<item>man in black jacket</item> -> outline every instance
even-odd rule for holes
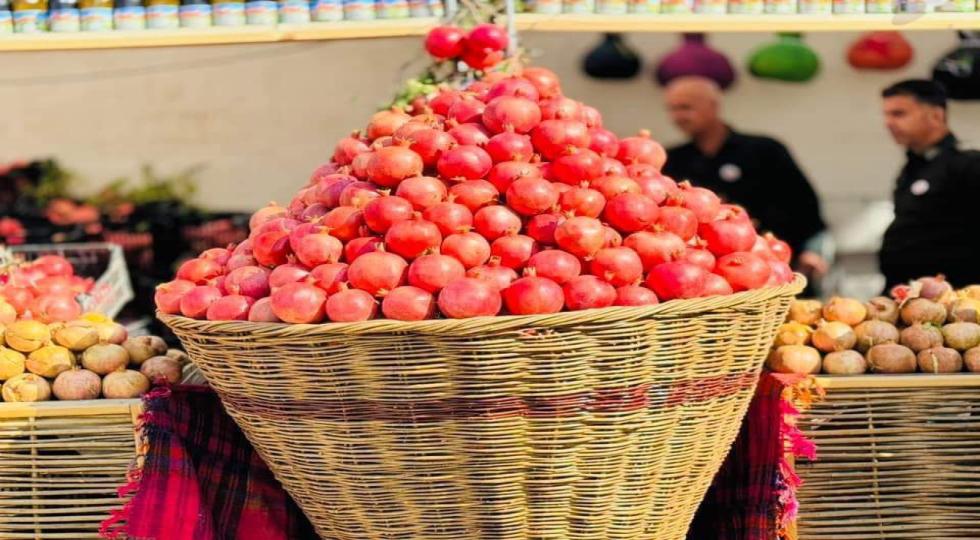
[[[729,202],[741,205],[747,209],[761,231],[771,231],[791,245],[795,258],[795,267],[810,277],[819,277],[827,271],[827,263],[819,253],[817,245],[826,227],[821,217],[818,199],[807,179],[784,145],[772,138],[741,133],[732,129],[720,116],[721,92],[714,82],[702,77],[682,77],[671,82],[666,89],[666,104],[676,126],[691,138],[690,142],[669,149],[664,173],[678,180],[689,180],[692,184],[711,189]]]
[[[957,286],[980,283],[980,237],[976,228],[977,218],[975,205],[980,199],[980,152],[964,149],[948,128],[945,91],[938,83],[926,80],[906,80],[888,87],[882,93],[885,124],[896,142],[907,149],[907,160],[898,177],[894,192],[895,218],[885,234],[879,257],[881,270],[889,287],[926,275],[944,274],[951,283]]]

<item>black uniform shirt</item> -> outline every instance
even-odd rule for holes
[[[880,266],[889,287],[922,276],[942,273],[956,286],[980,283],[980,231],[977,226],[980,218],[980,152],[961,149],[955,137],[951,134],[923,154],[907,153],[908,160],[898,178],[894,193],[895,219],[886,231],[880,253]]]
[[[731,132],[716,156],[705,156],[693,142],[669,149],[664,173],[679,181],[688,179],[692,184],[710,189],[727,201],[744,206],[758,223],[760,230],[772,232],[790,244],[795,255],[799,253],[808,239],[825,229],[816,195],[805,176],[784,146],[773,138]]]

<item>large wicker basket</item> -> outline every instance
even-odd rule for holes
[[[798,494],[800,505],[798,532],[800,540],[939,540],[980,539],[980,374],[873,375],[850,377],[822,377],[818,380],[827,390],[826,398],[801,415],[801,426],[818,447],[818,461],[797,463],[797,471],[805,481]]]
[[[643,308],[617,308],[539,316],[403,322],[382,320],[351,324],[289,325],[202,321],[163,316],[254,445],[326,540],[671,540],[683,538],[696,508],[737,433],[773,335],[804,279],[789,285],[728,296],[673,302]]]
[[[70,402],[0,403],[0,540],[73,540],[98,539],[100,524],[124,504],[117,489],[127,482],[127,473],[137,457],[141,439],[136,427],[141,408],[140,399],[127,400],[95,400]]]

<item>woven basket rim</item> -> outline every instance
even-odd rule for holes
[[[157,317],[167,326],[193,333],[213,335],[236,335],[247,333],[263,338],[276,338],[306,336],[330,336],[386,333],[461,334],[491,331],[496,332],[532,327],[539,328],[567,326],[590,323],[624,322],[658,316],[683,316],[765,302],[778,297],[798,294],[805,288],[806,278],[796,273],[793,281],[784,285],[747,291],[724,296],[715,296],[683,300],[673,300],[650,306],[628,307],[612,307],[541,315],[476,317],[465,319],[435,319],[411,322],[383,319],[360,322],[307,324],[263,323],[240,321],[205,321],[157,312]]]

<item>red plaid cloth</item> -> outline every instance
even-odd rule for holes
[[[134,471],[131,484],[121,489],[121,494],[135,493],[127,506],[103,524],[103,537],[140,540],[318,540],[309,522],[276,480],[234,422],[224,411],[217,396],[207,388],[179,386],[171,389],[162,388],[149,393],[144,400],[145,412],[143,418],[147,446],[145,460],[141,469]]]
[[[105,538],[129,538],[133,540],[318,540],[310,525],[227,414],[214,393],[200,386],[156,390],[146,397],[144,419],[148,448],[144,465],[121,492],[136,491],[127,507],[102,525]],[[813,454],[801,433],[785,420],[796,412],[783,398],[783,390],[799,379],[764,374],[739,435],[692,523],[688,540],[771,540],[779,536],[787,518],[792,518],[795,502],[792,492],[798,480],[784,457],[784,446],[805,454]]]
[[[735,443],[713,482],[694,519],[688,534],[688,540],[772,540],[782,536],[785,527],[795,516],[795,488],[800,484],[785,456],[786,449],[815,458],[813,445],[804,448],[807,443],[800,432],[788,420],[796,411],[784,400],[784,390],[800,381],[803,377],[769,374],[763,373]]]

